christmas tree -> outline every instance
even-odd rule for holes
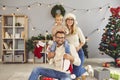
[[[101,43],[98,45],[100,45],[99,50],[103,53],[101,54],[105,54],[111,57],[115,60],[114,65],[117,65],[116,60],[116,59],[120,57],[120,7],[116,7],[118,8],[111,8],[110,10],[112,14],[112,16],[110,16],[109,21],[105,28],[104,29],[103,28],[104,32],[102,36]]]
[[[88,48],[87,41],[84,46],[82,48],[84,52],[86,58],[88,58],[88,49],[87,51]]]

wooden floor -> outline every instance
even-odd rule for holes
[[[4,64],[0,63],[0,80],[28,80],[28,78],[33,68],[36,67],[40,66],[43,67],[48,67],[48,64],[40,64],[36,63],[38,64],[34,63],[36,64],[30,63],[25,63],[13,64],[9,63],[11,64]],[[103,68],[102,65],[103,62],[109,61],[112,59],[86,59],[85,62],[84,66],[88,65],[92,65],[94,69],[95,68],[100,68],[98,67]],[[120,68],[109,67],[111,68],[108,68],[119,72],[120,72]],[[97,80],[97,79],[89,77],[88,76],[86,80]]]

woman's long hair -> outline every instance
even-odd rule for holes
[[[71,24],[71,29],[68,28],[67,19],[65,21],[65,25],[69,30],[69,34],[76,34],[76,27],[77,27],[75,23],[75,19],[72,26]]]

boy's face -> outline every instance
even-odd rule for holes
[[[63,19],[59,17],[56,17],[55,21],[57,24],[58,25],[62,25]]]

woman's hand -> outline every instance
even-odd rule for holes
[[[77,47],[76,48],[77,53],[81,48],[81,46],[79,46]]]
[[[76,51],[78,52],[82,47],[84,44],[82,41],[77,48],[76,46]]]

